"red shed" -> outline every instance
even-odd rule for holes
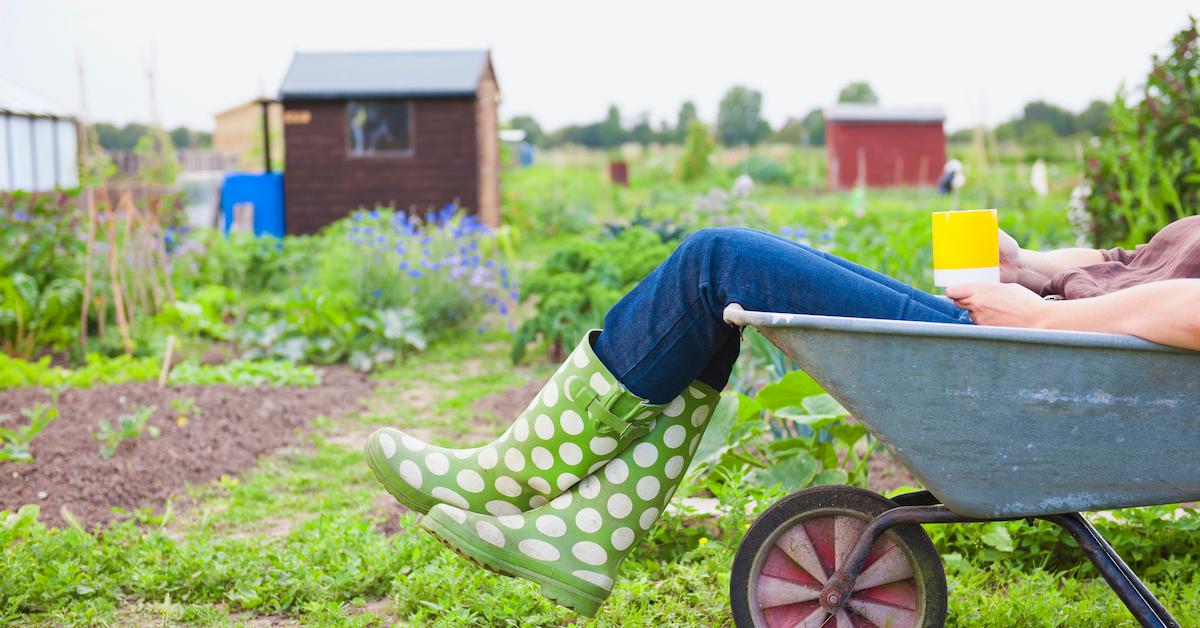
[[[830,188],[838,189],[851,188],[861,181],[871,187],[935,185],[944,165],[946,154],[942,110],[934,108],[888,108],[857,104],[836,106],[826,111],[826,139]]]

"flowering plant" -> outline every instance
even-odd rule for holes
[[[323,294],[338,293],[346,294],[363,309],[378,311],[410,309],[423,324],[422,332],[431,339],[471,323],[487,312],[494,312],[507,321],[519,295],[517,283],[502,262],[504,245],[496,232],[469,215],[458,212],[456,207],[449,205],[439,211],[416,216],[384,209],[356,212],[333,226],[319,264],[317,285]]]

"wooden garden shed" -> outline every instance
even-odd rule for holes
[[[943,126],[944,113],[938,108],[886,108],[873,105],[839,105],[826,110],[826,138],[829,184],[832,189],[850,188],[860,183],[873,187],[935,185],[946,161],[946,144]]]
[[[286,229],[289,234],[311,233],[358,208],[388,205],[421,213],[453,202],[477,214],[482,222],[496,227],[499,223],[499,170],[498,107],[500,95],[489,52],[485,50],[443,51],[296,53],[280,89],[284,123]]]

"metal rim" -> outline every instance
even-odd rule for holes
[[[731,592],[735,622],[740,626],[774,627],[783,626],[857,628],[941,625],[945,615],[946,588],[940,557],[924,532],[917,525],[887,530],[874,545],[855,589],[840,612],[831,615],[819,604],[820,589],[853,548],[861,532],[871,519],[896,506],[892,501],[869,491],[843,486],[824,486],[797,492],[767,509],[747,534],[735,560]]]

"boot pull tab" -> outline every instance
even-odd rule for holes
[[[647,434],[650,430],[650,426],[640,422],[634,416],[645,413],[647,419],[654,415],[641,403],[633,408],[624,416],[619,416],[611,410],[621,396],[631,394],[619,385],[614,387],[606,394],[601,396],[581,379],[573,378],[566,383],[572,399],[583,408],[601,433],[610,433],[615,435],[620,445],[622,446]]]

